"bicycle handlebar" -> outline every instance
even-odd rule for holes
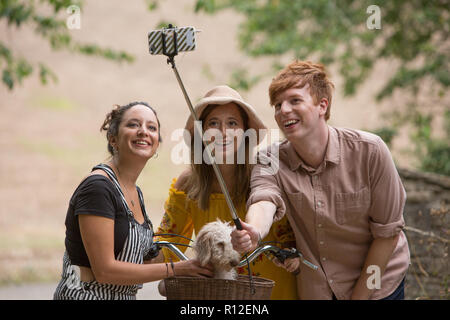
[[[256,248],[252,253],[248,255],[246,259],[241,260],[237,267],[242,267],[253,261],[260,255],[265,252],[269,252],[273,254],[282,263],[289,258],[299,257],[303,263],[314,270],[318,270],[318,267],[307,260],[303,256],[303,255],[294,248],[288,249],[282,249],[278,247],[271,245],[264,245],[264,246]],[[154,243],[161,247],[165,247],[171,250],[179,259],[184,260],[190,260],[187,256],[172,243],[165,241],[158,241]]]

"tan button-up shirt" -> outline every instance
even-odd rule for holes
[[[388,148],[379,137],[370,133],[354,130],[329,127],[329,139],[324,161],[316,170],[305,164],[288,141],[282,142],[278,147],[279,155],[273,145],[267,152],[271,165],[257,164],[252,172],[250,197],[247,203],[248,206],[259,201],[272,201],[277,207],[275,221],[286,213],[296,236],[297,249],[310,261],[319,267],[316,271],[301,263],[301,272],[297,279],[298,292],[301,299],[331,299],[333,294],[339,299],[349,299],[362,270],[370,246],[374,238],[394,236],[400,234],[399,240],[381,279],[381,288],[374,291],[370,299],[381,299],[392,293],[404,277],[409,266],[410,256],[406,238],[402,230],[404,226],[403,211],[406,198],[406,194]]]

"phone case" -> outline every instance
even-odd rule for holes
[[[191,51],[195,49],[195,27],[182,27],[180,28],[176,28],[157,30],[152,31],[148,33],[149,52],[153,55],[164,54],[163,49],[163,35],[165,38],[166,54],[174,54],[174,32],[176,32],[177,44],[177,52],[187,51]]]

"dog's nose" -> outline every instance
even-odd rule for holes
[[[235,260],[231,260],[230,262],[230,266],[232,267],[236,267],[239,263],[239,260],[233,259]]]

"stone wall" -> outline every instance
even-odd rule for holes
[[[405,290],[406,299],[450,299],[449,282],[450,278],[448,249],[450,240],[450,177],[427,173],[417,172],[404,169],[398,169],[407,193],[407,200],[404,215],[406,225],[405,232],[409,242],[411,257],[411,265],[408,272]]]

